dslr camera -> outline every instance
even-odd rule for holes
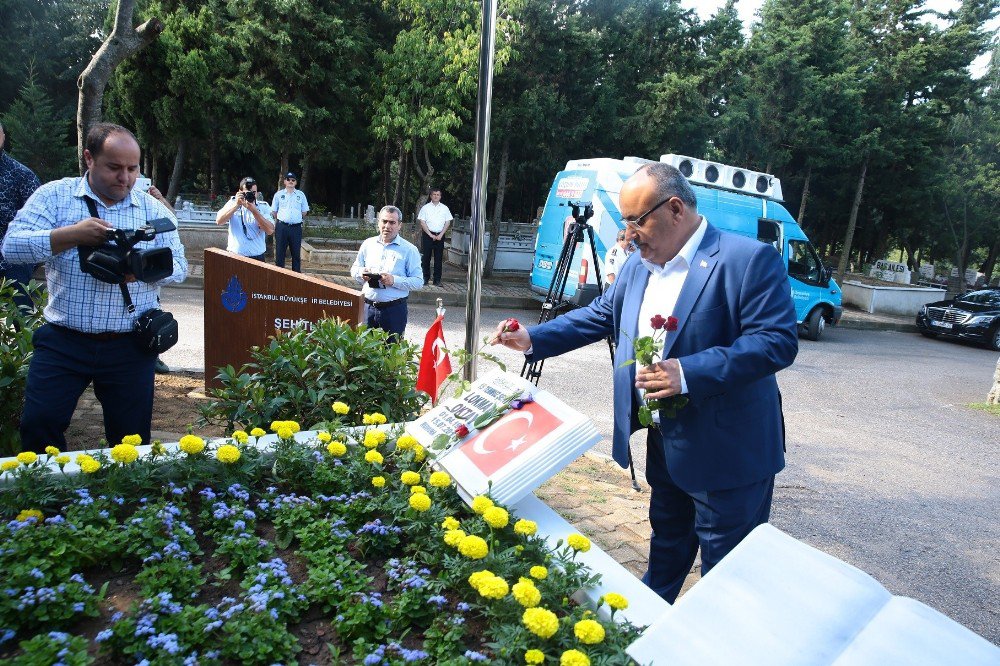
[[[379,273],[365,272],[361,276],[366,279],[368,286],[373,289],[377,289],[381,287],[381,282],[380,284],[381,277]]]
[[[252,191],[245,191],[241,193],[241,198],[245,201],[251,203],[256,203],[256,192]]]
[[[152,221],[144,226],[134,230],[108,229],[108,242],[96,247],[79,246],[80,267],[83,272],[103,282],[113,284],[123,284],[129,275],[134,275],[137,280],[148,283],[156,282],[170,276],[173,271],[173,261],[171,249],[167,247],[143,249],[136,249],[135,245],[140,242],[153,240],[158,233],[173,231],[177,228],[172,221],[166,218],[160,218]]]

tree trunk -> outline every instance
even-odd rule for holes
[[[395,181],[393,197],[391,203],[395,206],[399,207],[399,203],[402,197],[402,189],[404,165],[404,161],[407,155],[402,141],[399,141],[397,148],[397,164],[398,166]]]
[[[210,132],[209,143],[209,165],[210,201],[213,207],[220,193],[220,169],[218,139],[218,128],[213,126]]]
[[[490,240],[483,275],[486,279],[492,276],[499,240],[508,165],[509,155],[509,138],[505,138],[502,151],[494,209],[490,227]]]
[[[410,177],[412,170],[410,166],[409,151],[400,161],[400,167],[403,172],[401,176],[402,184],[402,195],[398,206],[402,213],[403,221],[407,220],[409,207],[408,200]]]
[[[812,164],[807,166],[807,172],[805,178],[797,221],[800,226],[803,224],[810,184]]]
[[[86,164],[83,155],[85,140],[91,126],[101,121],[103,97],[105,89],[116,67],[124,60],[139,51],[158,37],[164,29],[164,25],[158,18],[152,18],[136,28],[132,27],[135,0],[119,0],[112,32],[93,56],[77,81],[79,91],[77,119],[78,151],[78,160],[81,175],[86,171]]]
[[[431,185],[431,180],[435,171],[433,166],[430,161],[426,143],[423,143],[422,149],[425,165],[425,169],[422,170],[415,151],[413,157],[413,163],[414,169],[421,180],[420,190],[420,194],[416,203],[416,209],[419,213],[420,208],[426,203],[429,197],[429,189]]]
[[[991,247],[985,261],[980,268],[980,271],[984,273],[987,286],[991,283],[993,272],[996,266],[998,255],[1000,255],[1000,237],[998,237]]]
[[[150,148],[149,152],[151,164],[150,170],[147,175],[159,190],[159,145],[155,144]]]
[[[341,217],[347,217],[346,212],[346,208],[349,195],[348,190],[348,172],[346,168],[342,168],[340,175],[340,191],[339,195],[341,202]]]
[[[168,201],[173,202],[175,201],[179,193],[187,145],[187,139],[183,136],[178,141],[177,151],[166,197]]]
[[[384,148],[382,164],[382,205],[388,204],[389,194],[390,172],[390,142],[387,140]],[[359,217],[363,217],[363,215],[359,215]]]
[[[284,182],[283,180],[284,174],[288,173],[289,167],[289,155],[287,150],[283,150],[281,154],[279,172],[277,181],[277,190],[284,188]]]
[[[837,272],[838,279],[842,281],[846,272],[848,263],[856,225],[858,212],[863,193],[866,174],[869,160],[869,156],[866,154],[861,167],[857,184],[855,197],[853,201],[840,259]]]
[[[307,184],[311,169],[311,157],[307,153],[303,158],[301,172],[299,175],[298,185],[298,189],[305,191],[307,188]]]

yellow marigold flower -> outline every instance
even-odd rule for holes
[[[36,453],[29,451],[25,451],[18,454],[16,458],[21,464],[28,465],[32,464],[37,461],[38,457]]]
[[[326,448],[329,454],[335,457],[339,457],[345,454],[347,449],[345,444],[340,441],[331,441]]]
[[[60,450],[52,445],[45,447],[45,451],[48,455],[53,456],[57,456],[60,454]]]
[[[564,652],[563,653],[560,658],[560,666],[590,666],[590,660],[586,654],[576,649],[571,649]]]
[[[285,421],[286,426],[292,429],[294,434],[300,431],[300,426],[298,422],[294,421]]]
[[[396,448],[400,450],[405,450],[412,449],[418,442],[415,438],[408,434],[403,433],[397,440],[396,444]]]
[[[237,430],[232,433],[232,439],[240,444],[244,444],[248,441],[249,437],[248,433],[242,430]]]
[[[574,626],[574,633],[578,640],[585,644],[597,644],[602,642],[605,638],[605,628],[597,621],[590,619],[585,619],[577,622]]]
[[[283,422],[279,421],[272,421],[269,427],[270,431],[276,432],[281,426]]]
[[[364,441],[364,445],[366,448],[373,449],[385,442],[387,438],[387,434],[383,431],[379,430],[369,430],[365,432]]]
[[[503,508],[494,506],[485,510],[482,515],[485,522],[495,529],[501,529],[507,526],[509,522],[509,513]]]
[[[318,441],[325,444],[330,442],[332,438],[329,432],[322,431],[324,432],[318,432],[317,437]]]
[[[142,439],[140,435],[136,434],[127,435],[122,439],[121,443],[127,445],[138,446],[142,444]]]
[[[69,463],[71,459],[69,455],[63,455],[59,455],[55,457],[55,462],[61,467]]]
[[[443,488],[451,486],[451,477],[447,472],[437,471],[430,474],[429,482],[431,486]]]
[[[515,533],[525,536],[533,536],[537,531],[537,522],[525,519],[520,519],[515,523],[514,528]]]
[[[522,616],[522,622],[526,628],[534,634],[544,639],[550,638],[558,630],[559,622],[557,616],[552,611],[539,607],[533,607],[525,610]]]
[[[382,454],[375,450],[368,450],[365,455],[365,460],[372,464],[382,464],[384,460]]]
[[[494,599],[500,599],[507,595],[509,591],[508,583],[503,579],[497,576],[492,576],[482,581],[478,588],[479,594],[485,598]]]
[[[6,461],[0,464],[0,472],[6,472],[11,471],[19,467],[21,463],[17,460],[9,460],[11,461]]]
[[[447,530],[454,530],[459,529],[461,525],[459,521],[452,516],[447,516],[444,520],[441,525],[441,527]]]
[[[386,417],[382,414],[378,412],[370,414],[363,414],[363,425],[378,425],[386,423],[387,421]]]
[[[36,509],[27,509],[21,511],[16,518],[17,521],[22,522],[31,517],[35,518],[37,522],[42,522],[44,515],[40,510]]]
[[[574,551],[585,552],[589,551],[591,544],[590,540],[582,535],[578,534],[572,534],[567,537],[567,543]]]
[[[101,465],[98,461],[91,457],[87,456],[84,460],[80,461],[79,456],[77,461],[83,473],[87,474],[91,474],[96,472],[100,469]]]
[[[266,433],[262,428],[256,427],[250,431],[250,435],[254,437],[261,437],[266,435]]]
[[[480,537],[471,535],[465,537],[459,542],[458,549],[462,555],[471,559],[483,559],[488,553],[488,546],[486,541]]]
[[[495,577],[494,573],[488,570],[481,570],[471,574],[468,578],[469,585],[478,591],[480,585],[486,580]]]
[[[445,532],[443,536],[444,541],[449,547],[457,548],[462,540],[467,536],[463,530],[459,529],[450,529]]]
[[[525,652],[524,658],[527,665],[539,665],[544,663],[545,657],[543,651],[536,649],[530,649]]]
[[[628,601],[623,595],[616,593],[607,593],[600,599],[605,603],[613,610],[622,610],[628,607]]]
[[[419,512],[427,511],[431,506],[432,503],[430,497],[423,493],[410,494],[409,503],[410,507]]]
[[[179,446],[182,451],[189,455],[196,455],[205,449],[205,443],[203,439],[197,436],[188,434],[181,438],[179,442]]]
[[[530,579],[520,579],[522,580],[512,586],[512,593],[516,601],[524,607],[527,608],[537,607],[541,600],[541,593]]]
[[[486,509],[488,509],[494,506],[493,500],[483,495],[479,495],[473,499],[472,508],[475,513],[482,515]]]
[[[419,444],[415,444],[413,447],[414,455],[414,460],[419,463],[419,462],[423,462],[426,457],[426,452],[423,446]]]
[[[350,411],[349,407],[345,402],[337,401],[332,404],[332,409],[335,414],[340,415],[347,415]]]
[[[219,447],[216,452],[216,456],[218,460],[226,464],[232,464],[238,461],[241,456],[241,451],[235,446],[230,444],[226,444]]]
[[[415,486],[410,486],[410,490],[411,494],[415,494],[419,493],[422,494],[426,494],[426,487],[419,485],[413,485]]]
[[[110,453],[112,460],[121,464],[129,464],[133,462],[138,458],[139,454],[135,446],[131,444],[123,443],[112,448]]]
[[[420,483],[421,479],[420,475],[416,472],[410,471],[404,471],[401,475],[401,480],[404,485],[411,486]]]
[[[387,480],[382,476],[377,476],[372,478],[372,485],[377,488],[381,488],[385,486]]]
[[[547,578],[548,572],[546,567],[538,565],[530,567],[529,574],[532,578],[539,580],[543,580]]]
[[[279,438],[283,440],[291,439],[293,437],[294,433],[293,429],[287,425],[283,425],[276,430]]]

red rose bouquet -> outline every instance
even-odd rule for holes
[[[652,336],[641,336],[633,342],[635,358],[622,365],[627,365],[636,362],[644,366],[650,365],[662,359],[662,352],[668,333],[676,331],[678,327],[678,319],[672,316],[666,317],[658,314],[651,318],[650,323],[654,332]],[[666,398],[646,400],[643,406],[639,408],[638,417],[641,425],[645,427],[657,427],[652,418],[654,411],[658,411],[668,418],[675,418],[679,410],[686,406],[689,401],[687,397],[682,395],[676,395]]]

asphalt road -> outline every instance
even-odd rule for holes
[[[1000,483],[997,454],[1000,447],[1000,419],[965,405],[986,400],[997,359],[996,353],[981,348],[923,338],[916,334],[828,329],[820,342],[800,341],[800,352],[793,366],[779,374],[788,431],[787,468],[778,476],[771,522],[789,534],[869,573],[893,594],[916,598],[1000,645]],[[602,342],[545,362],[540,385],[592,418],[605,439],[594,450],[610,455],[611,417],[611,362],[607,346]],[[171,367],[203,371],[201,290],[174,288],[163,290],[164,306],[181,320],[181,341],[163,357]],[[434,316],[433,307],[413,305],[406,337],[419,345]],[[537,321],[538,312],[483,310],[480,339],[502,319],[514,315],[527,324]],[[465,311],[453,308],[446,315],[446,340],[455,347],[464,344]],[[523,357],[504,349],[491,348],[515,373],[520,371]],[[645,438],[637,434],[632,441],[641,480]],[[480,373],[491,365],[482,361]]]

